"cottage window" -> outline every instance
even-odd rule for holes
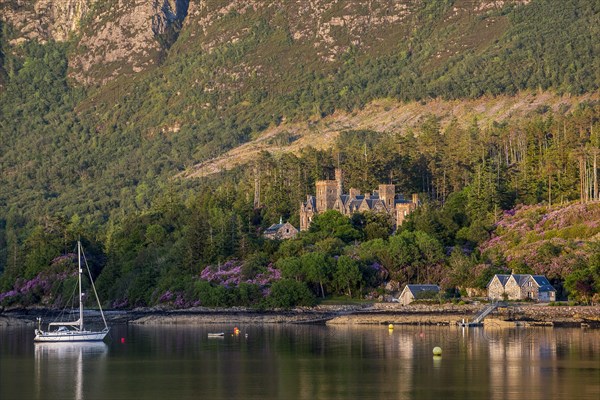
[[[528,292],[528,298],[533,299],[533,292]]]

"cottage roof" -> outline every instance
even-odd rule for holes
[[[402,198],[395,198],[394,200],[394,204],[412,204],[412,201]]]
[[[518,285],[523,285],[528,280],[531,275],[527,274],[512,274],[511,276],[513,277]]]
[[[546,277],[542,275],[532,275],[532,277],[537,284],[537,285],[541,287],[546,285],[550,286],[550,283]]]
[[[307,200],[303,205],[305,208],[309,207],[313,209],[316,209],[316,197],[311,195],[307,195]]]
[[[265,234],[274,233],[276,233],[281,229],[287,226],[289,230],[290,229],[296,229],[291,223],[287,222],[283,223],[284,222],[279,222],[281,223],[271,225],[271,226],[264,231]]]
[[[350,198],[350,196],[346,194],[343,194],[339,196],[339,198],[342,204],[345,205],[349,202]]]
[[[551,285],[549,281],[545,276],[541,275],[532,275],[533,280],[534,280],[539,287],[539,292],[556,292],[555,288]]]
[[[418,293],[427,292],[439,292],[440,289],[439,286],[431,284],[410,284],[405,287],[409,290],[415,295]]]
[[[274,224],[272,225],[263,232],[265,233],[276,233],[279,229],[285,225],[286,224],[280,223],[278,224]]]
[[[556,292],[556,290],[553,286],[549,285],[543,285],[539,287],[539,292]]]
[[[539,291],[556,291],[545,276],[541,275],[519,274],[513,274],[509,275],[505,274],[496,274],[490,281],[487,286],[489,286],[496,277],[502,285],[502,286],[506,286],[507,281],[513,276],[518,285],[521,286],[527,282],[531,277],[539,287]]]
[[[364,196],[357,196],[356,198],[352,199],[351,200],[349,203],[351,207],[352,210],[356,210],[356,209],[360,208],[361,205],[364,199]]]
[[[502,286],[505,286],[507,282],[511,275],[503,274],[496,274],[490,281],[487,285],[487,288],[493,282],[494,278],[498,278]]]

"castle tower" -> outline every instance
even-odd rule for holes
[[[388,211],[392,211],[394,209],[395,199],[395,185],[391,184],[379,184],[379,196],[385,205],[385,206]]]
[[[316,204],[317,212],[320,213],[324,212],[328,210],[333,209],[334,204],[338,196],[338,182],[335,180],[323,180],[316,182]]]

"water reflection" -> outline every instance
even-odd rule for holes
[[[600,398],[600,343],[597,332],[581,330],[537,329],[533,328],[524,331],[508,330],[502,332],[498,340],[488,341],[490,384],[489,399],[522,399],[525,392],[530,399],[562,398],[575,395],[579,398]]]
[[[600,399],[600,332],[577,329],[464,329],[456,327],[397,327],[391,332],[384,326],[308,326],[252,325],[239,326],[241,335],[233,335],[233,325],[176,325],[164,327],[136,326],[116,326],[112,332],[116,339],[107,346],[103,344],[41,343],[34,346],[30,330],[9,332],[0,330],[0,399],[131,399],[135,398],[216,399],[349,399],[417,399],[421,398],[466,399],[536,399],[557,398]],[[208,339],[208,332],[226,331],[223,340]],[[437,346],[443,349],[441,358],[433,359],[432,349]]]
[[[60,398],[67,397],[82,400],[86,398],[85,393],[95,393],[94,387],[101,389],[99,383],[103,378],[103,371],[109,346],[104,343],[80,342],[82,343],[35,343],[34,347],[35,369],[34,378],[37,399]],[[70,387],[73,393],[65,393]]]

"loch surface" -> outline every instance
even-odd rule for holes
[[[233,325],[113,326],[107,344],[33,344],[33,328],[0,328],[0,399],[267,399],[546,399],[555,398],[600,399],[600,330],[549,328],[484,329],[480,328],[396,326],[392,331],[386,326],[333,326],[243,325],[235,336]],[[443,356],[434,358],[432,348],[441,346]],[[223,338],[209,338],[207,333],[226,332]]]

